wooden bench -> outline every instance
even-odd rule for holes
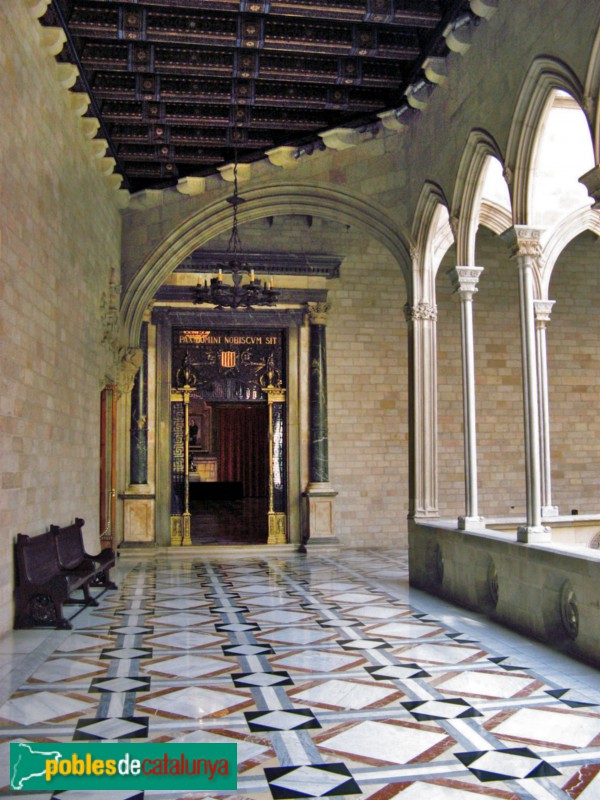
[[[115,554],[111,548],[106,548],[96,555],[91,555],[86,552],[84,542],[82,529],[85,521],[80,518],[76,518],[74,523],[68,526],[62,527],[51,525],[49,530],[54,536],[58,561],[61,569],[71,574],[92,574],[90,585],[103,587],[107,589],[117,589],[116,584],[110,580],[109,571],[115,564]]]
[[[55,533],[49,532],[33,537],[19,533],[15,545],[15,554],[17,571],[15,593],[15,628],[31,628],[41,626],[53,626],[59,629],[71,629],[71,623],[64,617],[63,605],[71,600],[73,593],[80,589],[83,593],[83,603],[97,606],[97,602],[90,594],[88,585],[96,572],[85,571],[70,573],[62,569],[58,559]]]

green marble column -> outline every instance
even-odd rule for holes
[[[143,323],[140,339],[140,345],[143,356],[141,364],[135,379],[131,397],[130,451],[130,484],[146,484],[148,480],[148,455],[147,451],[148,443],[147,412],[148,405],[147,382],[148,348],[148,328],[147,323]]]
[[[310,331],[309,356],[310,365],[309,384],[310,432],[310,459],[309,474],[311,483],[329,483],[328,444],[327,384],[326,365],[326,325],[320,321],[320,316],[313,315],[313,319],[318,321],[311,322]]]
[[[309,482],[305,494],[307,503],[306,510],[307,527],[303,532],[302,540],[299,550],[305,553],[308,540],[313,544],[328,544],[337,542],[334,532],[334,498],[338,495],[329,482],[328,437],[326,346],[326,314],[329,306],[324,303],[310,303],[308,307],[308,318],[310,323],[309,346]]]

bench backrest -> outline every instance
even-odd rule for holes
[[[55,547],[53,534],[49,532],[33,537],[18,533],[16,546],[17,560],[19,571],[19,579],[27,583],[45,583],[61,572]]]
[[[54,537],[58,562],[63,569],[76,569],[86,558],[82,532],[83,520],[76,519],[74,524],[62,528],[52,524],[50,529]]]

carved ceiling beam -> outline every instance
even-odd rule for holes
[[[405,76],[399,63],[392,65],[387,61],[348,56],[314,57],[298,54],[287,58],[267,53],[238,51],[229,53],[207,50],[203,52],[195,48],[162,46],[144,43],[114,44],[94,41],[86,43],[82,53],[81,60],[86,69],[112,74],[116,79],[122,72],[138,73],[147,77],[157,74],[161,76],[178,76],[185,79],[200,78],[206,79],[239,78],[298,83],[336,84],[383,88],[400,87]],[[442,63],[444,59],[434,59],[435,63]]]
[[[334,54],[398,59],[412,59],[418,57],[421,49],[416,34],[384,29],[379,26],[328,24],[307,21],[287,22],[273,21],[268,17],[239,15],[235,17],[218,16],[207,13],[198,16],[152,13],[129,7],[119,7],[113,11],[91,6],[84,9],[76,7],[69,22],[70,29],[75,35],[94,39],[156,43],[189,44],[208,47],[235,47],[277,52],[297,52],[329,55]]]
[[[324,19],[334,21],[365,23],[371,22],[401,27],[434,29],[442,19],[439,3],[434,0],[415,0],[411,3],[396,3],[391,0],[369,0],[359,5],[341,0],[337,2],[296,0],[202,0],[202,11],[235,15],[241,12],[267,14],[271,17],[289,17],[310,16],[314,19]],[[190,18],[195,9],[190,6],[189,0],[169,0],[169,6]],[[165,0],[144,0],[143,7],[150,14],[155,13],[154,8],[164,9]],[[108,5],[121,6],[123,0],[105,0]],[[83,11],[88,7],[84,4],[78,3]]]

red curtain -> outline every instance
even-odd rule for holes
[[[254,406],[231,406],[218,408],[218,445],[219,481],[243,483],[243,497],[264,497],[268,495],[268,414],[267,403]]]

